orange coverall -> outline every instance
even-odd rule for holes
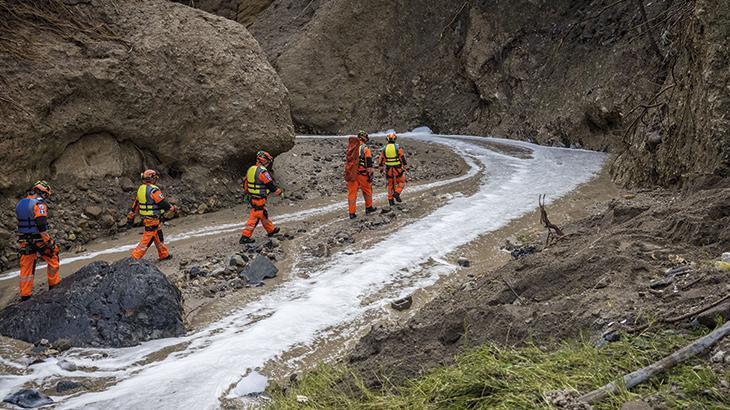
[[[372,174],[373,160],[371,151],[362,141],[359,150],[358,175],[354,181],[348,182],[348,206],[350,214],[356,214],[357,191],[361,189],[366,208],[372,208],[373,204],[372,195]]]
[[[379,158],[379,165],[381,172],[385,171],[387,182],[387,197],[391,204],[395,196],[399,197],[405,187],[406,182],[405,173],[406,160],[403,148],[396,143],[393,151],[397,152],[397,158],[390,158],[386,155],[389,143],[382,151]],[[399,164],[392,166],[387,164],[390,163],[394,163]]]
[[[270,221],[266,205],[268,193],[273,192],[278,194],[282,191],[276,186],[270,173],[264,165],[258,164],[249,168],[244,183],[244,192],[251,196],[250,204],[251,208],[247,222],[242,232],[242,236],[249,238],[253,235],[255,229],[260,222],[268,234],[273,234],[277,227]]]
[[[47,278],[49,289],[59,284],[61,280],[59,269],[60,264],[59,253],[59,247],[53,240],[47,232],[47,206],[43,198],[37,195],[29,195],[17,205],[18,212],[20,268],[19,283],[21,298],[28,298],[32,296],[34,284],[34,277],[38,255],[47,263]],[[29,208],[20,211],[25,205]]]
[[[160,260],[166,259],[170,257],[170,253],[164,242],[164,235],[161,229],[161,219],[164,212],[174,208],[169,204],[164,195],[157,186],[150,183],[145,183],[138,188],[137,195],[128,215],[128,221],[133,220],[135,215],[138,213],[142,216],[144,225],[144,233],[138,245],[133,249],[131,255],[133,259],[142,259],[149,247],[154,243]]]

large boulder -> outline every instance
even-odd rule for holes
[[[0,312],[0,334],[33,343],[46,339],[51,342],[65,340],[73,346],[116,347],[132,346],[148,340],[185,335],[181,293],[158,268],[148,261],[126,258],[111,265],[105,262],[95,262],[86,266],[68,278],[64,279],[58,287],[37,295],[30,300],[9,306]]]
[[[205,193],[206,186],[219,184],[221,172],[238,173],[260,148],[278,154],[293,146],[293,128],[290,117],[288,93],[256,41],[243,26],[232,21],[181,5],[161,0],[122,2],[107,0],[76,1],[44,0],[36,2],[8,0],[0,12],[3,30],[0,47],[0,192],[21,189],[39,177],[71,180],[75,178],[135,176],[143,167],[156,166]]]

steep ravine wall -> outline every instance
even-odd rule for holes
[[[482,1],[276,0],[257,14],[245,13],[245,23],[260,43],[292,95],[292,116],[300,131],[329,133],[350,132],[354,129],[406,129],[425,124],[440,132],[485,134],[489,133],[554,145],[577,146],[610,151],[620,156],[611,170],[617,180],[628,185],[675,185],[699,175],[722,174],[727,167],[727,124],[722,112],[727,112],[727,8],[718,0],[662,0],[653,2],[594,0],[570,1]],[[251,2],[236,0],[193,3],[212,12],[222,8],[240,10]],[[678,86],[655,101],[648,102],[675,80]],[[642,114],[641,106],[659,105]]]

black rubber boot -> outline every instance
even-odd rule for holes
[[[173,255],[172,254],[168,254],[168,256],[164,258],[158,259],[161,261],[173,259]]]
[[[369,207],[371,208],[366,208],[365,212],[366,214],[370,214],[377,211],[377,207]]]
[[[21,302],[24,301],[31,299],[31,296],[21,296],[20,299]]]
[[[255,241],[255,240],[249,237],[241,236],[240,241],[239,239],[239,244],[247,244],[254,243]]]
[[[394,198],[398,203],[402,203],[402,198],[401,200],[400,194],[396,193],[394,194]]]
[[[394,206],[395,204],[395,200],[393,199],[389,199],[389,204],[390,206]]]
[[[354,219],[358,216],[357,215],[353,213],[354,214],[349,214],[349,219]]]
[[[274,231],[271,231],[273,232],[267,234],[268,237],[272,237],[280,232],[280,228],[279,227],[275,227]]]

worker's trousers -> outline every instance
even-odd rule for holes
[[[61,279],[59,269],[60,265],[59,254],[59,247],[50,239],[45,241],[41,238],[32,238],[24,239],[19,240],[20,267],[19,284],[21,297],[31,297],[34,285],[34,276],[39,255],[47,264],[47,279],[49,288],[58,285]]]
[[[139,243],[133,250],[131,256],[135,259],[139,259],[143,258],[148,248],[154,244],[157,250],[158,256],[160,260],[165,259],[169,257],[169,252],[164,243],[164,236],[161,227],[161,220],[154,218],[144,218],[144,233]]]
[[[355,181],[348,182],[348,206],[350,214],[355,214],[356,210],[357,196],[358,190],[362,191],[362,196],[363,196],[366,208],[370,208],[373,206],[372,193],[372,182],[367,175],[358,174]]]
[[[263,226],[267,233],[272,233],[276,228],[274,224],[269,219],[268,212],[265,207],[267,200],[266,198],[255,198],[250,201],[251,208],[248,220],[243,230],[242,235],[245,237],[250,238],[253,234],[259,222]]]

